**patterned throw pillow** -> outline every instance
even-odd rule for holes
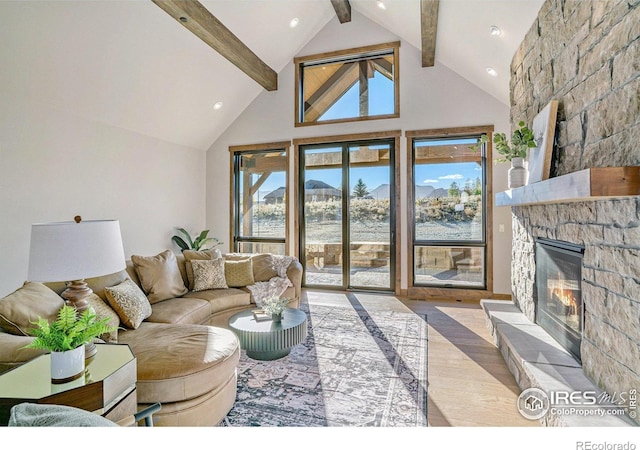
[[[229,287],[243,287],[254,284],[255,282],[253,275],[253,271],[251,258],[246,260],[232,261],[227,260],[224,264],[224,267],[226,282]]]
[[[194,260],[210,260],[219,258],[223,257],[219,249],[214,249],[210,250],[184,250],[183,255],[185,259],[185,265],[186,273],[188,281],[188,286],[190,290],[194,290],[194,277],[192,263],[190,263]]]
[[[120,327],[120,318],[116,312],[97,295],[94,293],[87,299],[90,306],[93,307],[97,320],[109,319],[107,325],[111,327]],[[108,342],[117,342],[117,329],[112,332],[103,334],[101,338]]]
[[[131,258],[143,289],[147,295],[148,299],[151,304],[172,298],[179,297],[187,293],[188,291],[184,284],[176,258],[172,251],[166,250],[155,256],[147,257],[132,255]]]
[[[194,286],[193,291],[201,291],[211,289],[219,289],[228,288],[225,277],[225,266],[224,261],[221,257],[217,259],[209,260],[193,260],[191,261],[193,269],[194,281]]]
[[[130,279],[125,279],[120,285],[105,288],[105,293],[110,305],[118,315],[125,326],[132,329],[137,329],[140,325],[142,321],[151,315],[152,311],[149,301],[142,290]]]

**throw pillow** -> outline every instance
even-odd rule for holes
[[[147,295],[151,304],[172,298],[179,297],[187,293],[188,291],[181,276],[176,257],[171,250],[167,250],[155,256],[147,257],[132,255],[131,259],[143,289]]]
[[[271,254],[266,253],[264,254],[259,254],[252,256],[251,260],[253,269],[253,274],[255,282],[269,281],[270,279],[278,276],[278,272],[275,270],[274,265],[273,259]]]
[[[243,287],[254,284],[252,262],[250,258],[245,260],[233,261],[226,260],[224,264],[224,267],[226,282],[229,287]]]
[[[105,288],[105,294],[110,305],[118,315],[125,326],[132,329],[137,329],[140,325],[142,321],[151,315],[152,311],[150,303],[142,290],[130,279],[126,279],[121,283],[115,286]]]
[[[120,319],[117,313],[96,294],[92,293],[87,300],[89,304],[94,310],[97,320],[109,319],[107,325],[111,327],[120,327]],[[117,342],[117,329],[112,332],[103,334],[100,338],[108,342]]]
[[[211,260],[192,260],[194,279],[194,286],[193,291],[201,291],[211,289],[224,289],[228,288],[225,277],[224,262],[222,258]]]
[[[194,289],[194,276],[193,269],[191,261],[196,260],[210,260],[219,258],[223,257],[219,249],[214,249],[212,250],[199,251],[195,250],[184,250],[183,255],[185,259],[185,265],[188,282],[190,291]]]
[[[27,281],[17,290],[0,300],[0,326],[10,334],[27,336],[32,335],[30,330],[35,326],[32,322],[36,321],[40,316],[50,322],[56,319],[59,310],[64,305],[64,301],[61,297],[48,287],[41,283]]]

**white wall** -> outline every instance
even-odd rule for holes
[[[126,256],[135,254],[153,255],[172,246],[170,239],[177,225],[197,232],[205,227],[205,153],[165,142],[122,129],[92,122],[15,94],[4,92],[0,97],[0,296],[6,295],[22,285],[27,275],[31,223],[73,220],[74,215],[80,215],[85,219],[120,219]],[[8,63],[2,70],[11,70]]]
[[[392,130],[410,130],[494,124],[497,131],[509,131],[509,107],[475,86],[437,62],[434,68],[422,68],[420,51],[403,40],[400,49],[400,118],[343,124],[332,124],[294,128],[294,68],[292,62],[279,73],[279,89],[274,92],[263,92],[209,149],[207,155],[207,226],[213,234],[227,242],[229,234],[229,146],[272,142],[297,138]],[[337,19],[332,19],[305,48],[298,52],[299,56],[401,40],[396,36],[352,10],[352,22],[340,25]],[[494,227],[497,232],[499,224],[504,224],[505,232],[494,235],[494,292],[510,293],[510,210],[498,207],[494,215]],[[506,165],[495,166],[493,184],[495,192],[506,189]],[[400,245],[406,249],[406,207],[402,211],[403,224],[398,233],[401,237]],[[401,174],[407,173],[406,144],[403,136],[402,143]],[[403,258],[401,269],[403,289],[407,282],[406,258]],[[406,204],[406,181],[400,180],[402,201]],[[482,66],[478,71],[479,76],[487,76]]]

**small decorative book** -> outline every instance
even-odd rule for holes
[[[252,310],[253,315],[256,321],[259,322],[263,321],[270,320],[272,319],[271,315],[260,309],[256,309],[258,310]]]

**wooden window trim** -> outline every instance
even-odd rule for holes
[[[229,251],[234,250],[234,238],[235,224],[234,220],[239,211],[236,211],[235,193],[235,168],[234,166],[235,158],[238,153],[259,152],[272,150],[275,151],[284,149],[285,153],[285,194],[286,198],[285,203],[285,254],[291,254],[291,250],[288,244],[290,240],[290,227],[289,223],[290,203],[289,204],[291,147],[291,141],[281,141],[277,142],[229,146],[230,158],[230,191],[229,238]]]
[[[406,131],[407,171],[406,176],[407,188],[407,216],[412,219],[407,221],[407,246],[406,250],[407,258],[408,287],[407,296],[412,299],[445,300],[478,301],[484,298],[495,298],[493,291],[493,207],[492,134],[494,129],[493,125],[419,130]],[[487,279],[486,288],[482,290],[474,289],[414,286],[414,236],[415,226],[413,218],[415,217],[415,203],[413,197],[413,187],[414,181],[412,148],[414,139],[422,138],[467,136],[474,134],[487,134],[489,138],[486,147],[485,159],[486,163],[486,253],[486,275]]]
[[[395,241],[395,295],[402,295],[401,284],[401,260],[402,254],[399,236],[401,235],[401,220],[400,207],[401,209],[400,168],[401,138],[402,134],[401,130],[388,131],[317,137],[293,139],[293,169],[297,180],[294,184],[294,198],[299,198],[301,180],[298,179],[300,164],[299,158],[300,146],[312,144],[327,144],[352,141],[366,141],[378,139],[394,138],[394,153],[395,161],[394,174],[396,186],[395,193],[395,228],[396,232]],[[294,227],[295,233],[293,237],[294,248],[292,254],[300,259],[300,242],[298,230],[300,226],[299,219],[299,205],[295,201],[293,207]]]
[[[337,123],[354,122],[395,118],[400,118],[400,73],[399,50],[401,44],[400,40],[386,43],[315,54],[299,57],[295,57],[293,61],[295,78],[294,85],[294,127],[300,127],[321,125]],[[317,61],[330,60],[346,56],[372,52],[386,49],[393,50],[394,58],[394,113],[391,114],[361,117],[328,120],[317,122],[300,122],[300,110],[301,70],[301,65],[313,61]]]

